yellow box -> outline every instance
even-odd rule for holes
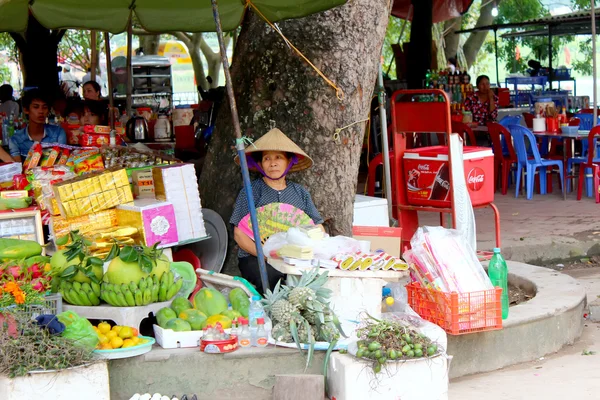
[[[90,197],[85,197],[87,198],[82,198],[78,200],[78,203],[80,211],[82,215],[93,213]]]
[[[92,178],[91,177],[92,194],[96,194],[102,192],[102,186],[101,188],[100,178],[97,176],[96,176]]]
[[[117,187],[124,187],[129,185],[129,181],[126,170],[122,169],[117,171],[113,172],[113,176]]]
[[[52,227],[55,237],[61,237],[73,230],[77,230],[82,234],[101,229],[106,229],[117,225],[117,216],[115,210],[106,210],[99,212],[72,218],[65,218],[61,216],[52,217],[51,221]]]
[[[73,199],[73,192],[72,185],[70,184],[63,184],[65,185],[58,186],[58,196],[60,201],[63,202],[67,202]]]
[[[112,178],[112,173],[108,172],[101,175],[100,174],[100,178],[102,189],[102,190],[106,192],[107,191],[115,188],[113,177]]]
[[[93,211],[94,212],[100,211],[100,206],[98,200],[98,194],[95,194],[91,196],[90,197],[91,206]]]

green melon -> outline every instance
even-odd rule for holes
[[[165,329],[171,329],[176,332],[191,331],[192,329],[190,324],[186,321],[182,319],[178,318],[176,318],[169,320],[166,324]]]
[[[222,312],[220,314],[228,317],[233,320],[242,316],[243,315],[239,312],[235,310],[226,310]]]
[[[228,304],[227,300],[220,292],[215,289],[211,288],[203,288],[197,292],[193,299],[194,307],[208,316],[216,315],[228,309]]]
[[[188,322],[193,330],[201,330],[204,323],[208,318],[205,314],[198,310],[191,308],[181,312],[178,317],[183,320]]]
[[[156,313],[156,317],[158,325],[163,328],[166,328],[167,323],[171,320],[177,318],[177,314],[172,309],[168,307],[165,307],[161,309]]]

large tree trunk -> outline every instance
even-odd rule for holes
[[[455,32],[461,29],[462,17],[459,17],[446,21],[444,25],[444,30],[446,31],[446,35],[444,36],[445,48],[445,54],[447,60],[452,57],[456,58],[459,44],[460,40],[460,35],[455,34]]]
[[[27,30],[24,34],[14,33],[10,34],[19,49],[22,59],[24,82],[24,87],[30,87],[35,86],[50,91],[54,91],[58,86],[57,53],[58,49],[58,45],[65,32],[64,30],[52,31],[45,28],[30,13],[29,17]]]
[[[145,55],[157,55],[158,53],[160,42],[160,35],[143,35],[139,37],[141,46]]]
[[[465,57],[469,68],[473,65],[482,46],[489,32],[490,31],[484,31],[480,32],[472,32],[469,36],[463,47]],[[496,4],[490,1],[485,6],[481,7],[480,16],[475,26],[476,27],[491,25],[494,19],[494,18],[491,14],[492,9]]]
[[[343,6],[302,19],[278,23],[281,30],[292,43],[345,92],[343,101],[337,99],[335,91],[283,42],[279,35],[252,13],[248,13],[238,40],[232,65],[232,76],[243,134],[256,140],[274,126],[278,127],[311,156],[316,164],[310,170],[290,175],[290,179],[307,186],[332,235],[351,235],[353,208],[361,150],[365,131],[365,122],[359,123],[340,132],[340,142],[332,140],[336,130],[368,117],[378,67],[389,15],[388,2],[381,0],[355,0]],[[234,202],[242,185],[240,169],[234,162],[234,134],[228,105],[224,104],[220,109],[213,137],[200,179],[203,205],[218,212],[225,221],[229,220]],[[230,248],[230,255],[235,255],[236,248]]]

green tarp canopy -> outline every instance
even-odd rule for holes
[[[26,30],[29,11],[45,27],[51,29],[67,28],[97,30],[118,33],[126,31],[131,9],[142,27],[149,32],[169,32],[174,31],[197,32],[215,31],[215,24],[210,0],[0,0],[0,31],[22,32]],[[275,22],[286,19],[303,17],[344,4],[347,0],[252,0],[252,4],[271,22]],[[221,21],[224,31],[232,31],[240,25],[246,8],[246,1],[240,0],[218,0]]]

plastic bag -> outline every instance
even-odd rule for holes
[[[442,349],[447,349],[447,336],[445,331],[437,325],[421,318],[410,306],[406,305],[406,312],[403,313],[399,312],[382,313],[381,318],[386,320],[398,322],[406,326],[410,326],[420,333],[426,336],[434,342],[436,342]]]
[[[355,239],[343,236],[328,237],[318,240],[312,240],[304,233],[297,228],[291,228],[286,232],[280,232],[270,236],[263,246],[264,252],[266,256],[277,257],[276,252],[282,247],[287,244],[312,247],[315,259],[330,260],[338,254],[353,254],[360,251],[360,247],[359,242]]]
[[[75,343],[91,350],[95,349],[99,341],[99,339],[91,323],[85,318],[79,316],[75,313],[71,311],[66,311],[57,315],[58,320],[66,326],[62,336],[73,341]]]

